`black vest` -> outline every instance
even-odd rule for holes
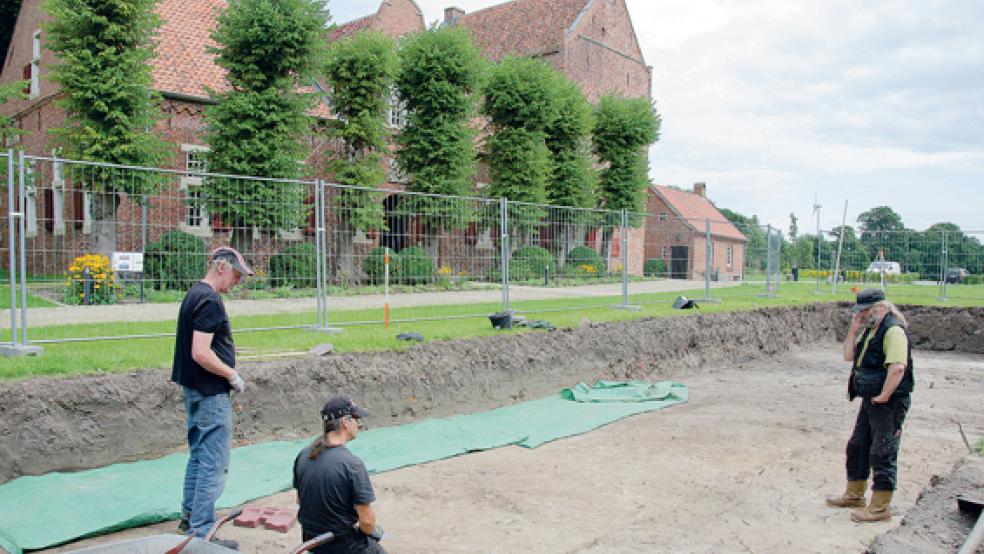
[[[848,396],[851,401],[856,397],[871,398],[880,394],[887,375],[885,364],[884,339],[887,332],[891,327],[897,326],[901,328],[907,337],[907,360],[906,369],[902,379],[892,396],[896,397],[910,394],[914,387],[913,365],[911,352],[912,348],[907,331],[900,321],[891,314],[886,314],[876,329],[867,328],[855,348],[854,365],[848,385]],[[861,352],[868,335],[874,331],[862,358]]]

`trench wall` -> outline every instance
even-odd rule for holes
[[[234,441],[238,444],[315,435],[320,429],[318,411],[327,397],[339,393],[351,395],[371,412],[369,426],[386,426],[424,418],[480,411],[546,395],[577,382],[606,378],[666,378],[681,370],[780,354],[796,344],[839,339],[848,323],[846,305],[818,304],[717,314],[684,313],[671,317],[612,323],[587,323],[577,328],[421,344],[403,352],[346,354],[245,364],[239,368],[247,381],[247,392],[233,397],[235,416]],[[119,374],[66,378],[43,378],[0,384],[0,483],[21,475],[97,467],[117,462],[151,458],[185,448],[184,413],[181,389],[169,381],[170,370],[158,369]],[[961,309],[907,308],[914,347],[984,353],[984,308]]]

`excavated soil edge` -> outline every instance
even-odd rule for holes
[[[955,465],[953,470],[948,476],[934,476],[929,483],[921,492],[915,505],[906,512],[898,527],[878,537],[866,552],[870,554],[891,554],[900,552],[943,553],[955,552],[963,545],[974,526],[977,518],[958,510],[957,494],[981,499],[984,494],[984,457],[977,455],[969,455]],[[984,552],[984,546],[978,548],[976,552]]]
[[[300,358],[241,365],[248,384],[246,393],[234,397],[235,421],[234,439],[238,444],[310,436],[318,431],[317,411],[327,396],[342,392],[356,398],[373,413],[368,424],[381,427],[424,418],[479,411],[549,394],[565,385],[602,378],[665,378],[680,370],[779,354],[798,344],[841,338],[848,321],[846,305],[829,303],[714,314],[685,313],[672,317],[602,324],[585,322],[579,328],[420,344],[404,352],[383,352]],[[184,445],[184,413],[180,388],[169,382],[169,370],[157,369],[120,374],[65,378],[40,378],[0,385],[0,483],[22,475],[97,467],[117,462],[151,458],[181,449]],[[915,348],[984,353],[984,308],[905,307]]]

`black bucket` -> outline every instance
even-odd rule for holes
[[[497,312],[489,316],[489,319],[493,327],[497,329],[512,329],[512,312]]]

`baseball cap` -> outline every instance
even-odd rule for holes
[[[335,396],[327,401],[321,411],[323,420],[328,421],[339,419],[345,416],[350,416],[356,418],[363,418],[369,415],[368,411],[356,405],[349,397],[343,396]]]
[[[858,292],[856,298],[856,304],[851,309],[851,313],[856,313],[871,307],[876,303],[886,299],[885,292],[879,289],[870,288]]]
[[[242,255],[235,249],[229,246],[225,246],[214,249],[210,256],[210,260],[223,259],[227,261],[242,275],[253,276],[254,272],[249,267],[246,263]]]

